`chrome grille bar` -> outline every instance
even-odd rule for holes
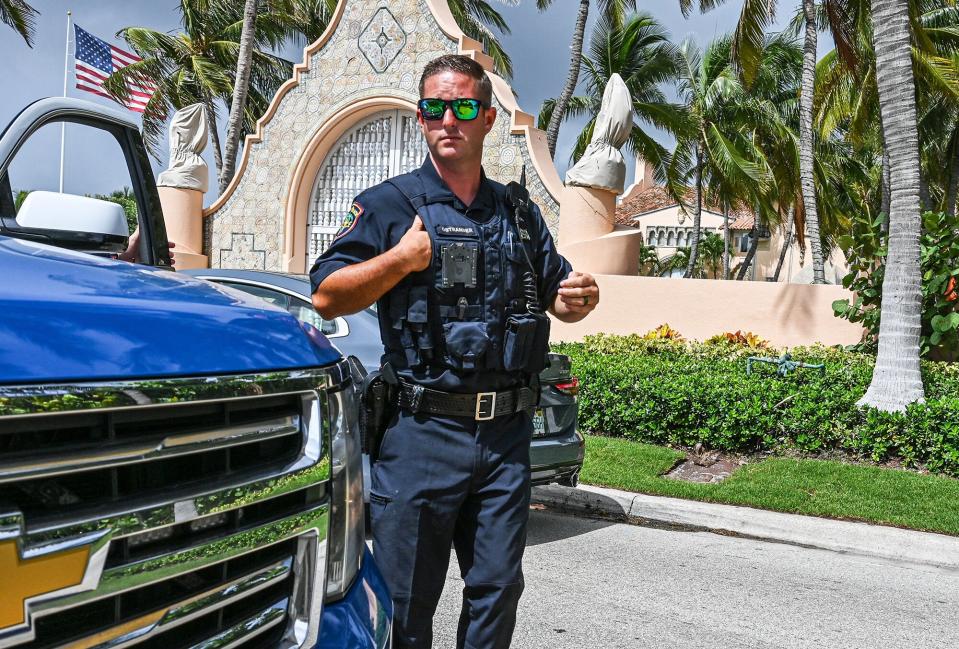
[[[97,590],[79,593],[35,607],[38,616],[53,608],[59,609],[130,590],[174,575],[186,573],[248,553],[260,547],[298,536],[308,531],[317,531],[325,540],[328,527],[329,504],[325,503],[299,515],[264,525],[181,551],[154,557],[109,569],[103,571]]]
[[[201,643],[196,644],[190,649],[232,649],[240,646],[271,629],[284,622],[289,599],[285,598],[238,624],[218,634],[214,637]]]
[[[214,611],[221,609],[254,593],[262,590],[288,577],[292,570],[292,559],[276,564],[256,573],[232,581],[224,585],[162,609],[140,616],[121,625],[100,633],[95,636],[64,645],[62,649],[120,649],[129,647]]]
[[[298,434],[300,430],[300,416],[290,415],[251,425],[228,427],[169,436],[154,443],[144,442],[122,444],[52,456],[34,455],[18,459],[0,461],[0,483],[32,478],[47,477],[90,469],[105,468],[206,451],[219,448]]]

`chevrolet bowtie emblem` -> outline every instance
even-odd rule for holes
[[[23,520],[21,514],[2,512],[0,516],[0,637],[5,637],[7,633],[25,633],[25,639],[32,636],[29,607],[33,603],[60,596],[96,588],[106,554],[108,533],[103,531],[28,549],[23,548]]]

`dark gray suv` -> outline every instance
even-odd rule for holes
[[[378,368],[383,350],[376,313],[371,309],[326,321],[314,310],[310,301],[310,284],[308,276],[272,272],[229,269],[196,269],[182,272],[234,289],[258,296],[288,311],[300,320],[316,327],[346,356],[355,355],[369,372]],[[584,457],[584,439],[577,429],[577,405],[578,379],[572,375],[569,357],[559,354],[549,354],[549,365],[540,373],[541,389],[540,402],[534,414],[534,432],[531,447],[532,484],[546,484],[555,482],[575,487]]]

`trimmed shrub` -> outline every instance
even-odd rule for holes
[[[589,336],[584,342],[555,345],[553,350],[570,355],[580,385],[579,423],[583,430],[645,442],[686,447],[700,443],[709,448],[728,451],[818,454],[827,451],[840,451],[877,462],[900,458],[905,465],[959,477],[959,366],[925,361],[922,365],[927,394],[926,403],[912,405],[905,413],[889,414],[855,406],[871,380],[874,356],[822,346],[790,349],[793,360],[825,364],[825,372],[804,369],[779,377],[774,365],[754,364],[752,376],[746,376],[746,359],[753,354],[777,358],[781,352],[773,349],[758,350],[725,341],[709,344],[629,336]]]

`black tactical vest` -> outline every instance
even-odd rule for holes
[[[386,358],[398,369],[414,369],[430,365],[462,372],[484,371],[537,372],[542,368],[548,348],[548,320],[545,336],[538,336],[524,323],[530,320],[524,290],[524,275],[530,270],[520,239],[510,220],[510,205],[498,191],[493,216],[485,223],[476,223],[454,209],[447,197],[440,202],[431,202],[421,178],[414,172],[387,180],[405,195],[421,218],[432,243],[433,260],[427,269],[409,275],[384,296],[388,329],[385,333]]]

